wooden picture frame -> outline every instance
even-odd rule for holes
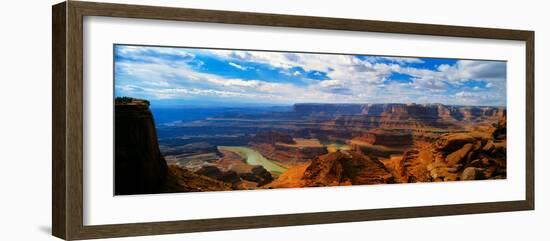
[[[534,32],[530,31],[407,23],[331,18],[206,10],[115,4],[72,1],[68,1],[53,6],[52,24],[53,28],[52,53],[53,108],[52,191],[52,234],[63,239],[70,240],[194,232],[332,223],[452,215],[528,210],[534,210]],[[526,172],[525,200],[483,203],[378,209],[261,216],[141,223],[100,225],[88,226],[83,224],[83,49],[83,16],[102,16],[122,18],[136,18],[183,21],[270,26],[390,33],[524,41],[526,45],[525,53],[526,59],[526,154],[525,158]]]

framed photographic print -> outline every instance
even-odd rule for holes
[[[68,240],[330,223],[525,210],[534,210],[534,32],[530,31],[222,11],[69,1],[53,6],[53,235]]]

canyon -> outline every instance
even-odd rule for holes
[[[196,107],[151,108],[148,101],[126,97],[115,99],[115,195],[178,192],[215,191],[381,184],[500,179],[506,179],[506,111],[505,107],[483,106],[454,106],[439,104],[416,104],[386,103],[358,104],[298,103],[291,106],[269,106],[200,108]]]

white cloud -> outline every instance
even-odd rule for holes
[[[286,103],[305,102],[400,102],[468,104],[477,101],[502,104],[502,93],[505,101],[505,75],[506,65],[501,62],[475,61],[458,61],[456,65],[441,65],[432,70],[412,67],[407,64],[424,62],[420,59],[395,57],[377,57],[360,59],[350,55],[332,55],[298,54],[275,52],[216,50],[190,50],[186,52],[181,49],[168,48],[120,48],[121,54],[145,60],[137,62],[129,61],[117,62],[117,70],[132,78],[117,80],[117,90],[138,92],[157,98],[182,98],[190,96],[206,96],[214,98],[239,98],[254,102],[261,101]],[[248,69],[242,64],[248,62],[263,63],[288,75],[300,76],[301,72],[291,69],[299,66],[306,71],[314,71],[314,75],[324,72],[329,80],[310,81],[306,85],[258,80],[248,80],[237,78],[226,78],[210,73],[200,72],[192,68],[191,64],[197,65],[200,61],[195,57],[204,54],[212,55],[226,60],[229,65],[240,70]],[[486,88],[495,88],[491,91],[480,89],[473,95],[460,89],[463,81],[480,79],[487,81]],[[392,73],[411,75],[411,83],[398,83],[389,81]],[[162,58],[162,54],[180,57],[186,61],[172,61]],[[452,87],[459,92],[446,93]]]
[[[192,53],[181,48],[154,47],[133,46],[125,45],[119,45],[115,48],[120,54],[126,57],[132,57],[141,59],[146,58],[154,59],[156,57],[147,53],[154,53],[158,55],[168,55],[180,57],[186,59],[191,59],[195,57]]]
[[[455,65],[442,64],[438,66],[436,70],[422,69],[407,67],[400,67],[394,70],[397,72],[413,76],[412,80],[413,80],[412,86],[416,88],[437,89],[443,89],[447,88],[447,85],[460,86],[467,81],[484,81],[489,83],[485,84],[487,88],[491,87],[498,83],[505,90],[506,70],[506,62],[490,61],[459,60]]]
[[[362,60],[352,55],[322,54],[309,54],[307,53],[299,54],[280,52],[246,51],[218,50],[201,50],[201,52],[221,57],[229,61],[234,60],[247,61],[269,65],[275,68],[289,69],[295,67],[300,67],[306,71],[325,72],[328,78],[333,79],[345,80],[356,89],[366,85],[375,85],[383,83],[392,72],[399,71],[400,68],[399,64],[412,63],[424,63],[420,58],[369,56]],[[282,71],[280,72],[289,75],[297,75],[298,72],[289,73],[289,72]]]
[[[413,64],[424,63],[424,61],[418,58],[404,57],[395,57],[375,56],[368,56],[370,57],[366,57],[366,60],[373,63],[376,63],[384,61],[388,61],[399,64],[403,65],[404,64]]]
[[[468,93],[464,91],[462,91],[455,94],[456,97],[465,98],[470,98],[476,96],[472,93]]]
[[[246,69],[247,71],[247,68],[241,65],[231,62],[229,62],[229,65],[241,70],[245,71]]]
[[[505,80],[506,76],[506,63],[498,61],[485,61],[463,60],[459,60],[455,65],[451,66],[445,64],[438,67],[438,69],[442,78],[451,82],[462,82],[470,80],[500,81]]]

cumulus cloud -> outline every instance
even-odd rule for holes
[[[430,65],[426,59],[418,58],[291,53],[277,52],[218,50],[127,46],[116,47],[116,54],[122,57],[115,62],[116,73],[115,82],[117,93],[124,94],[139,93],[143,98],[175,99],[193,96],[201,96],[211,98],[238,98],[244,101],[256,102],[260,101],[277,103],[314,102],[400,102],[504,105],[506,100],[506,62],[459,60],[448,64]],[[246,73],[252,63],[256,72],[261,72],[258,76],[266,76],[272,70],[293,79],[282,81],[275,78],[253,78],[242,76],[227,76],[211,71],[204,57],[217,59]],[[400,74],[408,79],[402,82],[394,81],[393,74]],[[472,81],[482,81],[483,85],[472,87],[466,85]],[[310,79],[311,76],[324,77],[320,79]],[[473,89],[477,90],[475,94],[467,91]],[[264,66],[256,68],[257,64]]]
[[[438,67],[441,77],[451,82],[463,82],[469,80],[501,81],[505,80],[506,76],[506,62],[496,61],[485,61],[463,60],[459,60],[456,64],[452,66],[445,64]]]

